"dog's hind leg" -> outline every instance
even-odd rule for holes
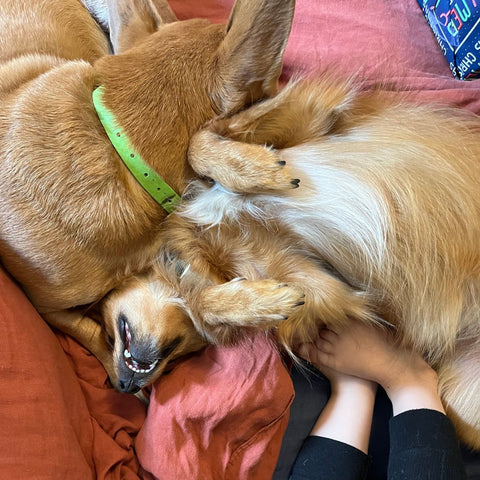
[[[439,391],[447,412],[455,426],[460,439],[475,450],[480,450],[480,338],[473,340],[464,340],[457,342],[454,357],[451,361],[447,362],[438,370],[439,380]]]
[[[267,146],[246,143],[224,138],[209,130],[202,130],[193,137],[189,149],[189,161],[193,169],[201,176],[212,178],[226,188],[237,193],[262,193],[287,190],[298,187],[300,180],[293,178],[285,162],[278,157],[275,151]]]
[[[313,341],[317,338],[320,328],[326,327],[346,326],[352,318],[367,322],[378,322],[377,317],[371,308],[371,304],[368,297],[364,292],[356,290],[350,286],[328,267],[321,262],[301,255],[292,255],[281,263],[275,258],[272,265],[275,270],[275,277],[304,292],[305,296],[305,306],[293,312],[289,319],[279,325],[276,334],[280,342],[292,356],[296,345],[300,343]],[[270,270],[269,275],[274,274]]]
[[[210,177],[228,189],[238,193],[266,193],[276,191],[283,191],[298,187],[300,180],[293,177],[285,161],[276,155],[276,149],[282,149],[315,140],[334,131],[343,113],[349,109],[355,97],[355,91],[348,82],[343,84],[328,82],[324,79],[316,82],[304,81],[291,83],[276,96],[254,105],[228,118],[217,118],[192,138],[189,149],[189,161],[193,169],[201,176]]]
[[[345,82],[333,81],[326,76],[315,80],[302,80],[292,81],[275,96],[253,105],[228,118],[219,117],[214,120],[206,127],[211,131],[223,137],[242,142],[260,145],[269,145],[276,149],[288,148],[321,138],[323,136],[336,132],[339,127],[344,114],[351,110],[355,103],[357,91],[352,82]]]
[[[76,340],[91,352],[103,365],[113,385],[117,385],[117,376],[113,367],[113,358],[112,353],[106,341],[101,325],[91,318],[82,314],[80,311],[72,310],[65,310],[61,311],[41,314],[47,322],[53,327],[70,336]]]

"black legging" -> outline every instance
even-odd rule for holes
[[[434,410],[420,409],[405,412],[390,419],[390,449],[387,476],[388,480],[466,480],[467,478],[454,428],[449,419],[443,414]],[[363,480],[367,478],[370,461],[369,457],[361,451],[347,444],[323,437],[308,437],[302,447],[292,469],[291,480]]]

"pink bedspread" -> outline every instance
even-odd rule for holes
[[[242,341],[236,346],[222,349],[210,347],[178,366],[173,373],[164,377],[154,385],[147,419],[137,439],[136,446],[140,462],[148,471],[153,472],[160,478],[213,480],[222,479],[269,479],[277,460],[283,435],[288,422],[288,409],[293,399],[293,387],[288,373],[280,361],[275,349],[263,334]]]
[[[394,94],[405,91],[411,99],[423,102],[431,101],[447,103],[480,113],[480,82],[461,82],[454,78],[431,30],[416,0],[401,0],[393,2],[366,0],[360,3],[350,0],[297,0],[294,20],[291,35],[284,59],[284,75],[287,79],[293,74],[304,73],[313,74],[327,70],[336,72],[341,76],[356,75],[367,87],[381,83]],[[170,4],[179,18],[206,17],[218,22],[225,20],[234,0],[205,0],[200,2],[176,0],[170,0]]]

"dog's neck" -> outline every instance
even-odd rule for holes
[[[118,154],[131,173],[140,184],[149,194],[167,213],[171,213],[176,207],[180,201],[180,197],[143,159],[140,154],[133,149],[130,142],[127,134],[118,124],[113,113],[102,103],[103,87],[99,87],[93,91],[92,97],[94,106],[107,135]]]

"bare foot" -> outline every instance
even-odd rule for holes
[[[341,373],[358,377],[378,383],[384,388],[393,404],[395,415],[408,409],[423,408],[430,408],[444,412],[437,392],[438,382],[436,373],[425,361],[420,354],[407,350],[396,345],[392,336],[386,331],[380,328],[357,321],[352,320],[344,330],[337,332],[326,329],[322,330],[317,341],[311,344],[304,344],[300,349],[301,354],[323,372],[326,368],[332,369]]]

